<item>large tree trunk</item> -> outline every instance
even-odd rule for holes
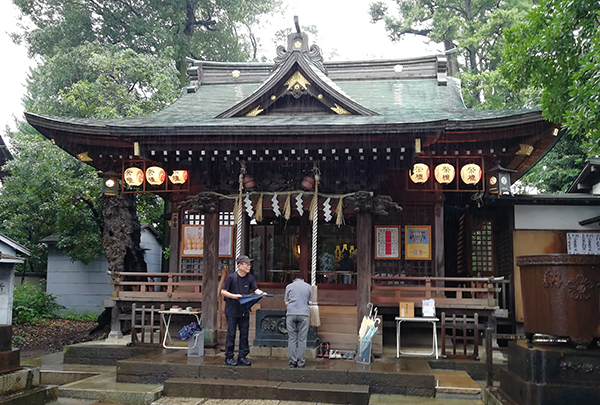
[[[145,262],[140,244],[141,240],[141,228],[139,219],[136,213],[136,203],[135,194],[125,194],[127,195],[107,196],[103,197],[104,230],[102,239],[104,249],[110,272],[147,272],[147,266]]]
[[[456,46],[451,40],[445,39],[444,41],[445,53],[447,58],[448,64],[448,76],[455,77],[459,71],[459,65],[457,57]]]

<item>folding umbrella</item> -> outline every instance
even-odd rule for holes
[[[257,294],[246,294],[248,295],[243,295],[239,300],[240,304],[244,309],[249,310],[250,308],[264,297],[271,297],[274,295],[272,294],[261,295]]]

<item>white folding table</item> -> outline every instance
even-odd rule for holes
[[[164,348],[171,349],[183,349],[187,350],[189,348],[186,346],[173,346],[171,337],[169,333],[169,329],[171,321],[172,315],[182,315],[195,316],[198,325],[201,325],[201,310],[194,310],[190,311],[186,310],[181,310],[177,311],[171,310],[166,310],[164,311],[159,311],[164,327],[164,336],[162,344]],[[167,345],[167,339],[171,345]]]
[[[437,336],[437,329],[436,324],[440,319],[433,317],[416,317],[410,318],[400,317],[396,317],[395,320],[396,320],[397,354],[397,358],[399,358],[401,354],[423,356],[428,356],[435,355],[435,358],[438,359]],[[402,352],[401,347],[401,322],[408,322],[429,323],[432,325],[433,333],[433,341],[432,352],[430,353],[406,352]]]

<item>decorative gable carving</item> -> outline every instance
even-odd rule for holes
[[[288,35],[288,45],[287,49],[282,46],[278,47],[273,72],[270,76],[253,94],[229,109],[220,114],[215,118],[248,117],[267,115],[323,115],[327,114],[350,115],[379,115],[353,100],[347,95],[327,77],[327,71],[324,67],[320,49],[317,45],[308,46],[308,36],[300,31],[296,17],[295,20],[297,32]]]

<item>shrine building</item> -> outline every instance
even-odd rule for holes
[[[325,61],[318,46],[310,43],[307,34],[297,30],[288,36],[287,46],[279,46],[273,63],[232,63],[192,60],[188,71],[191,82],[176,102],[156,114],[118,119],[83,119],[26,113],[27,121],[57,146],[103,173],[103,180],[113,180],[118,193],[156,193],[166,200],[169,213],[170,258],[167,273],[191,276],[202,288],[190,292],[182,282],[177,289],[142,288],[140,293],[117,290],[114,299],[122,303],[159,303],[201,302],[205,330],[214,342],[224,340],[218,291],[220,279],[234,269],[235,257],[244,253],[254,259],[253,272],[262,290],[280,295],[297,272],[318,287],[318,301],[323,317],[319,332],[323,341],[346,340],[349,348],[355,343],[356,328],[345,339],[327,323],[339,312],[359,321],[365,314],[371,301],[383,316],[398,316],[399,302],[410,301],[418,308],[423,298],[435,298],[438,309],[463,307],[494,313],[503,308],[500,291],[512,294],[510,280],[514,269],[513,246],[506,205],[483,203],[510,197],[510,187],[553,146],[562,133],[557,125],[544,119],[540,110],[475,110],[464,107],[459,80],[448,75],[445,55],[398,59],[335,62]]]

